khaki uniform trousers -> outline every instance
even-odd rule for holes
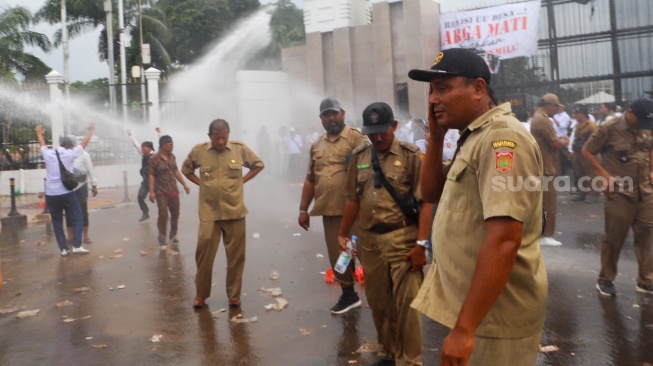
[[[338,239],[338,233],[342,219],[342,216],[323,216],[323,220],[324,234],[331,268],[334,267],[340,255]],[[354,285],[354,278],[353,276],[354,272],[355,260],[352,260],[344,274],[340,274],[334,271],[336,281],[337,281],[344,287],[350,287]],[[358,225],[355,223],[351,231],[355,236],[357,231],[355,228]]]
[[[242,284],[242,277],[245,263],[246,251],[246,222],[244,218],[234,220],[200,221],[196,254],[197,273],[195,280],[197,298],[207,299],[211,295],[212,274],[214,261],[221,238],[223,238],[227,261],[226,292],[229,300],[240,300]]]
[[[417,226],[413,225],[384,234],[379,234],[361,229],[358,254],[363,265],[365,284],[365,292],[371,309],[379,343],[382,347],[379,357],[385,359],[394,359],[397,365],[421,365],[422,345],[421,314],[410,306],[416,296],[425,276],[421,271],[410,272],[413,263],[403,261],[404,256],[416,245],[417,233]]]
[[[535,366],[539,349],[539,345],[541,334],[538,333],[529,337],[511,339],[499,338],[491,338],[475,336],[474,347],[469,362],[469,366],[502,366],[506,365],[515,366]]]
[[[653,197],[648,199],[644,202],[631,200],[623,194],[613,193],[607,197],[604,208],[605,222],[605,235],[601,244],[601,270],[599,274],[599,282],[606,281],[613,281],[617,274],[617,265],[620,253],[630,228],[633,228],[635,253],[639,264],[638,283],[644,285],[653,285],[653,253],[652,249],[653,231]]]
[[[543,208],[547,213],[547,223],[542,235],[544,237],[552,237],[555,232],[556,219],[557,203],[557,193],[555,189],[553,179],[551,179],[546,181],[546,186],[543,186],[544,191],[543,194]]]
[[[595,169],[591,166],[581,154],[580,152],[572,154],[571,161],[578,183],[578,189],[580,190],[579,194],[584,195],[600,195],[600,192],[593,190],[590,180],[596,177]],[[583,181],[579,182],[582,177]]]

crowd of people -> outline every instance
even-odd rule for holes
[[[491,87],[492,76],[483,58],[468,49],[443,50],[430,68],[410,70],[409,79],[429,84],[428,119],[412,119],[400,126],[391,107],[383,102],[372,103],[363,111],[361,131],[345,124],[345,112],[339,99],[328,97],[321,101],[318,116],[324,131],[312,131],[303,138],[293,129],[281,129],[277,143],[288,176],[304,178],[297,224],[306,231],[311,228],[310,216],[321,216],[330,264],[334,266],[341,252],[350,249],[363,266],[366,294],[380,346],[377,359],[369,365],[421,365],[422,349],[421,313],[451,329],[440,350],[442,365],[535,365],[544,320],[548,294],[548,280],[540,246],[562,246],[554,237],[558,186],[555,178],[565,174],[569,165],[578,192],[573,201],[597,202],[605,195],[605,235],[602,240],[600,270],[596,286],[601,295],[616,296],[615,280],[619,255],[628,232],[632,227],[639,268],[636,291],[653,295],[653,99],[637,98],[619,116],[612,105],[601,109],[602,118],[595,123],[586,105],[571,106],[571,116],[555,94],[544,94],[527,125],[519,121],[509,103],[498,103]],[[130,139],[142,157],[139,202],[143,222],[150,217],[145,197],[158,204],[158,242],[161,249],[178,242],[179,184],[190,194],[186,179],[199,187],[199,227],[195,256],[197,268],[194,308],[203,308],[211,294],[214,260],[221,240],[227,256],[226,291],[229,307],[240,307],[246,248],[246,214],[243,185],[264,170],[263,160],[242,142],[229,140],[230,124],[221,118],[210,122],[207,142],[196,144],[178,168],[171,137],[159,133],[158,153],[150,140],[139,144],[129,130]],[[62,257],[69,253],[62,225],[62,210],[70,218],[72,253],[87,253],[81,242],[89,243],[85,196],[63,187],[58,158],[66,169],[80,171],[80,182],[90,182],[92,195],[98,194],[85,148],[95,128],[92,122],[80,145],[65,137],[56,150],[45,147],[42,128],[35,129],[47,168],[46,199],[52,214],[52,223]],[[361,306],[361,299],[354,285],[354,262],[335,278],[343,291],[330,312],[342,315]],[[541,183],[534,189],[507,189],[492,183],[498,180],[531,178]],[[261,129],[256,140],[263,157],[274,155],[267,130]],[[358,247],[349,249],[346,245],[352,235],[359,236]],[[601,191],[593,183],[598,176],[607,182]],[[426,275],[422,270],[432,255],[432,263]]]

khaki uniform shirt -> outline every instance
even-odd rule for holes
[[[412,306],[429,317],[448,327],[453,328],[471,284],[479,253],[486,237],[485,220],[496,217],[510,217],[523,223],[522,242],[511,274],[505,288],[477,329],[476,335],[497,338],[518,338],[532,335],[540,331],[543,325],[547,301],[547,276],[540,250],[539,241],[542,228],[542,195],[540,183],[543,170],[541,153],[534,139],[511,114],[510,104],[506,103],[492,109],[471,123],[461,134],[461,140],[468,134],[449,170],[434,222],[432,236],[434,261]],[[524,182],[528,176],[530,189],[517,186],[520,179]]]
[[[544,164],[544,174],[548,176],[558,176],[560,169],[559,149],[555,148],[550,143],[559,139],[553,127],[553,123],[548,116],[540,112],[536,112],[532,119],[530,131],[540,148]]]
[[[379,188],[374,188],[374,172],[371,165],[371,157],[372,145],[365,145],[354,150],[347,174],[342,192],[349,199],[360,204],[358,220],[361,229],[368,230],[375,225],[398,223],[406,219],[400,207],[383,186]],[[377,154],[382,171],[398,195],[402,196],[412,190],[417,202],[421,201],[421,193],[419,187],[419,182],[422,154],[417,146],[394,139],[389,149],[386,153]]]
[[[574,139],[572,145],[572,151],[576,153],[581,153],[581,149],[587,141],[591,135],[598,127],[594,122],[589,121],[581,126],[580,123],[576,126],[574,134]]]
[[[602,158],[602,165],[612,176],[624,178],[622,189],[616,191],[636,200],[650,199],[653,192],[650,179],[650,153],[653,143],[651,131],[631,128],[622,115],[604,123],[591,135],[585,146],[588,151],[595,155],[600,153]]]
[[[176,162],[176,158],[173,153],[165,161],[161,156],[160,151],[159,153],[153,154],[149,160],[149,174],[154,176],[154,192],[158,195],[174,195],[179,193],[177,185],[177,180],[175,174],[178,168]]]
[[[181,170],[184,175],[194,173],[196,169],[199,169],[200,190],[199,195],[199,215],[200,221],[230,220],[243,218],[248,212],[244,204],[243,178],[242,167],[252,169],[265,166],[260,158],[249,149],[244,143],[237,141],[229,141],[226,146],[226,150],[222,152],[216,151],[209,142],[196,145],[185,160]]]
[[[362,145],[367,139],[358,131],[345,126],[343,130],[335,141],[331,141],[326,133],[313,143],[310,150],[310,159],[306,179],[315,184],[315,202],[310,212],[310,216],[343,216],[346,199],[341,193],[347,171],[346,161],[349,154],[357,147]]]

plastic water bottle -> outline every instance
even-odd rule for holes
[[[339,257],[334,267],[335,271],[341,274],[345,273],[346,270],[353,256],[351,250],[356,249],[357,241],[357,236],[353,235],[347,244],[347,250],[342,252]]]

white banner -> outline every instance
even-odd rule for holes
[[[538,40],[537,33],[541,0],[536,0],[469,11],[440,14],[441,49],[458,48],[473,48],[495,56],[502,60],[521,56],[531,56],[537,53]]]

